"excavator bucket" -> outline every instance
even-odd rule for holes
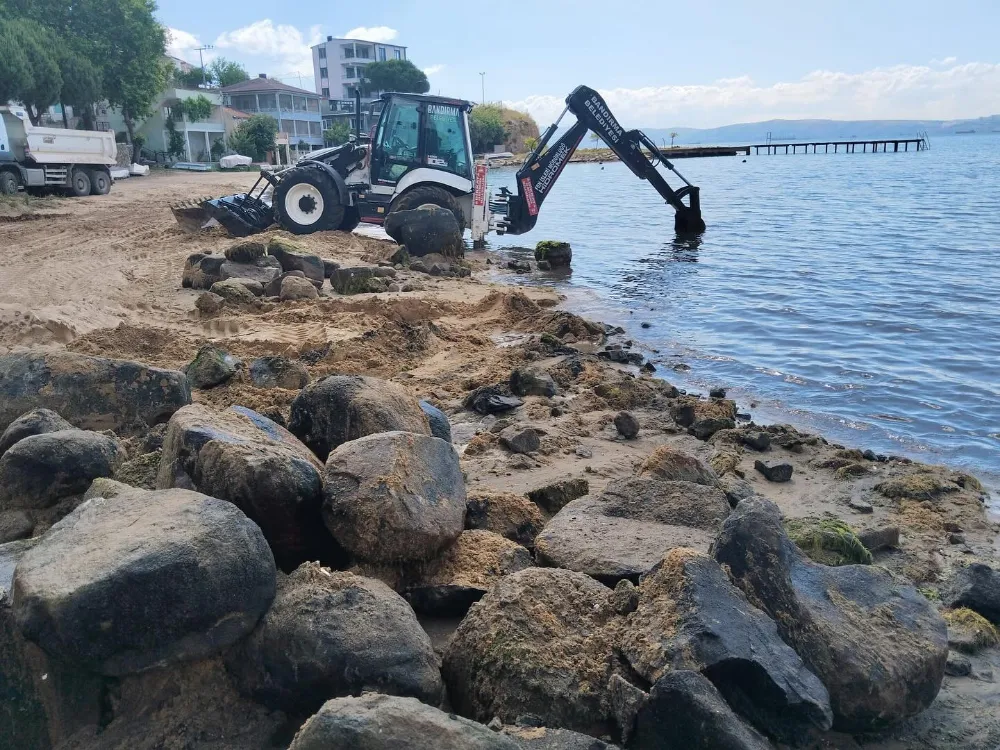
[[[232,236],[245,237],[265,230],[274,223],[273,212],[270,205],[259,197],[252,197],[248,194],[235,194],[229,196],[184,202],[171,207],[175,219],[181,227],[189,231],[196,231],[221,224]]]
[[[172,205],[171,210],[177,223],[186,231],[195,232],[207,227],[211,221],[211,217],[206,210],[203,204],[211,199],[206,198],[201,200],[187,201]]]

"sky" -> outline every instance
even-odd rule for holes
[[[169,29],[169,53],[198,65],[197,46],[214,45],[202,54],[240,61],[252,75],[262,73],[314,91],[310,46],[332,34],[406,45],[408,58],[428,74],[432,92],[477,101],[484,99],[529,111],[543,127],[558,116],[571,89],[582,83],[599,90],[626,127],[710,127],[778,118],[883,119],[961,119],[1000,113],[1000,0],[862,0],[770,0],[766,3],[731,0],[602,2],[549,0],[465,3],[442,0],[357,2],[338,0],[298,0],[286,3],[246,0],[236,3],[208,3],[201,0],[159,0],[158,18]]]

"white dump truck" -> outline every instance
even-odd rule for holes
[[[29,191],[51,189],[62,190],[73,196],[102,195],[110,192],[112,184],[110,168],[116,164],[117,148],[113,133],[33,126],[24,110],[17,107],[0,107],[0,194],[13,194],[22,188]]]

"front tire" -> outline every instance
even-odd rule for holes
[[[455,196],[443,188],[433,185],[424,184],[410,189],[394,200],[389,213],[406,210],[411,210],[425,204],[433,204],[449,210],[454,214],[461,232],[465,231],[466,226],[464,214]]]
[[[2,171],[0,174],[0,194],[7,195],[15,195],[18,189],[19,181],[17,177],[13,172],[7,171]]]
[[[294,168],[284,175],[274,190],[273,205],[279,225],[295,234],[308,234],[318,231],[339,229],[344,219],[345,207],[341,205],[336,187],[329,175],[320,167],[308,165]]]
[[[112,181],[109,172],[99,169],[94,169],[89,172],[91,183],[91,194],[96,195],[106,195],[110,193]]]
[[[70,191],[71,195],[78,197],[86,196],[91,194],[92,185],[90,177],[86,171],[82,169],[74,169],[70,179]]]
[[[348,206],[345,210],[344,218],[340,226],[340,231],[351,232],[360,224],[360,214],[359,209],[355,206]]]

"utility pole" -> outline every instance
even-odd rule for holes
[[[207,89],[207,76],[203,59],[203,51],[214,49],[214,45],[204,45],[195,49],[199,52],[200,63],[203,75],[203,84]]]
[[[480,72],[482,89],[482,104],[485,105],[485,78],[486,72]]]

